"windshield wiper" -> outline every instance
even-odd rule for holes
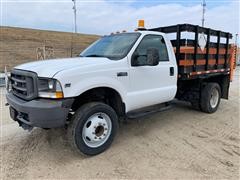
[[[111,60],[113,60],[113,58],[108,56],[101,55],[95,54],[89,54],[91,55],[81,56],[84,57],[103,57],[107,58]]]
[[[102,55],[92,54],[90,55],[84,56],[87,57],[106,57]]]

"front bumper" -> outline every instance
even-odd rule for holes
[[[13,120],[18,121],[20,125],[23,123],[29,126],[33,127],[48,128],[52,128],[63,127],[66,123],[66,121],[69,111],[74,100],[72,99],[53,100],[47,99],[37,99],[29,101],[25,101],[15,96],[14,96],[11,92],[6,94],[7,101],[10,106],[10,115]]]

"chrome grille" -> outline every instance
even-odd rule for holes
[[[37,76],[35,73],[26,71],[18,70],[13,70],[11,73],[10,82],[11,80],[12,90],[13,94],[21,98],[26,100],[30,100],[36,97],[37,95],[37,89],[36,84]]]

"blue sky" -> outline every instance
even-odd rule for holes
[[[133,1],[132,0],[131,6],[136,7],[147,7],[152,6],[160,4],[180,4],[186,6],[191,6],[198,5],[202,3],[202,0],[140,0],[136,1]],[[208,8],[212,8],[221,5],[225,5],[229,3],[229,0],[206,0],[206,1]],[[122,3],[126,3],[131,2],[130,0],[123,0],[118,2]],[[117,1],[111,0],[107,0],[110,2],[115,2]]]
[[[170,25],[180,23],[184,23],[201,24],[201,17],[202,11],[201,4],[201,0],[134,0],[77,0],[77,18],[78,32],[82,33],[99,34],[108,34],[115,31],[124,30],[130,31],[136,28],[138,19],[145,19],[147,28]],[[12,26],[30,28],[73,32],[73,15],[72,6],[73,4],[71,0],[0,0],[1,8],[1,25],[6,26]],[[239,0],[206,0],[207,5],[206,18],[206,26],[217,29],[228,31],[234,34],[239,33]]]

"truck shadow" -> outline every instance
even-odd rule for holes
[[[175,101],[171,104],[171,108],[167,109],[166,111],[154,112],[148,114],[134,119],[128,119],[120,124],[120,126],[119,133],[124,134],[129,133],[126,129],[132,130],[130,132],[135,132],[135,135],[143,135],[148,133],[151,132],[152,128],[159,128],[159,130],[164,129],[164,126],[167,125],[174,123],[182,123],[182,121],[188,121],[188,118],[180,118],[184,116],[189,112],[191,115],[195,114],[195,117],[196,116],[203,113],[198,111],[193,108],[192,107],[189,103],[185,102],[178,101]],[[194,119],[194,116],[190,117]]]
[[[128,119],[125,121],[120,123],[119,131],[112,145],[109,150],[103,153],[108,153],[109,151],[113,151],[122,147],[126,143],[132,139],[140,137],[141,138],[151,133],[152,130],[158,128],[159,132],[164,131],[165,126],[173,125],[173,126],[184,121],[189,121],[189,118],[183,118],[188,112],[194,119],[193,114],[199,115],[199,112],[193,109],[187,103],[179,102],[174,102],[172,105],[173,107],[166,111],[160,112],[155,112],[151,114],[134,119]],[[62,163],[66,163],[72,159],[76,158],[80,159],[91,158],[81,154],[71,148],[66,135],[67,134],[67,130],[63,128],[51,129],[47,130],[36,128],[30,134],[30,136],[25,137],[25,144],[27,147],[27,142],[34,144],[36,151],[43,151],[48,153],[44,153],[48,158]]]

